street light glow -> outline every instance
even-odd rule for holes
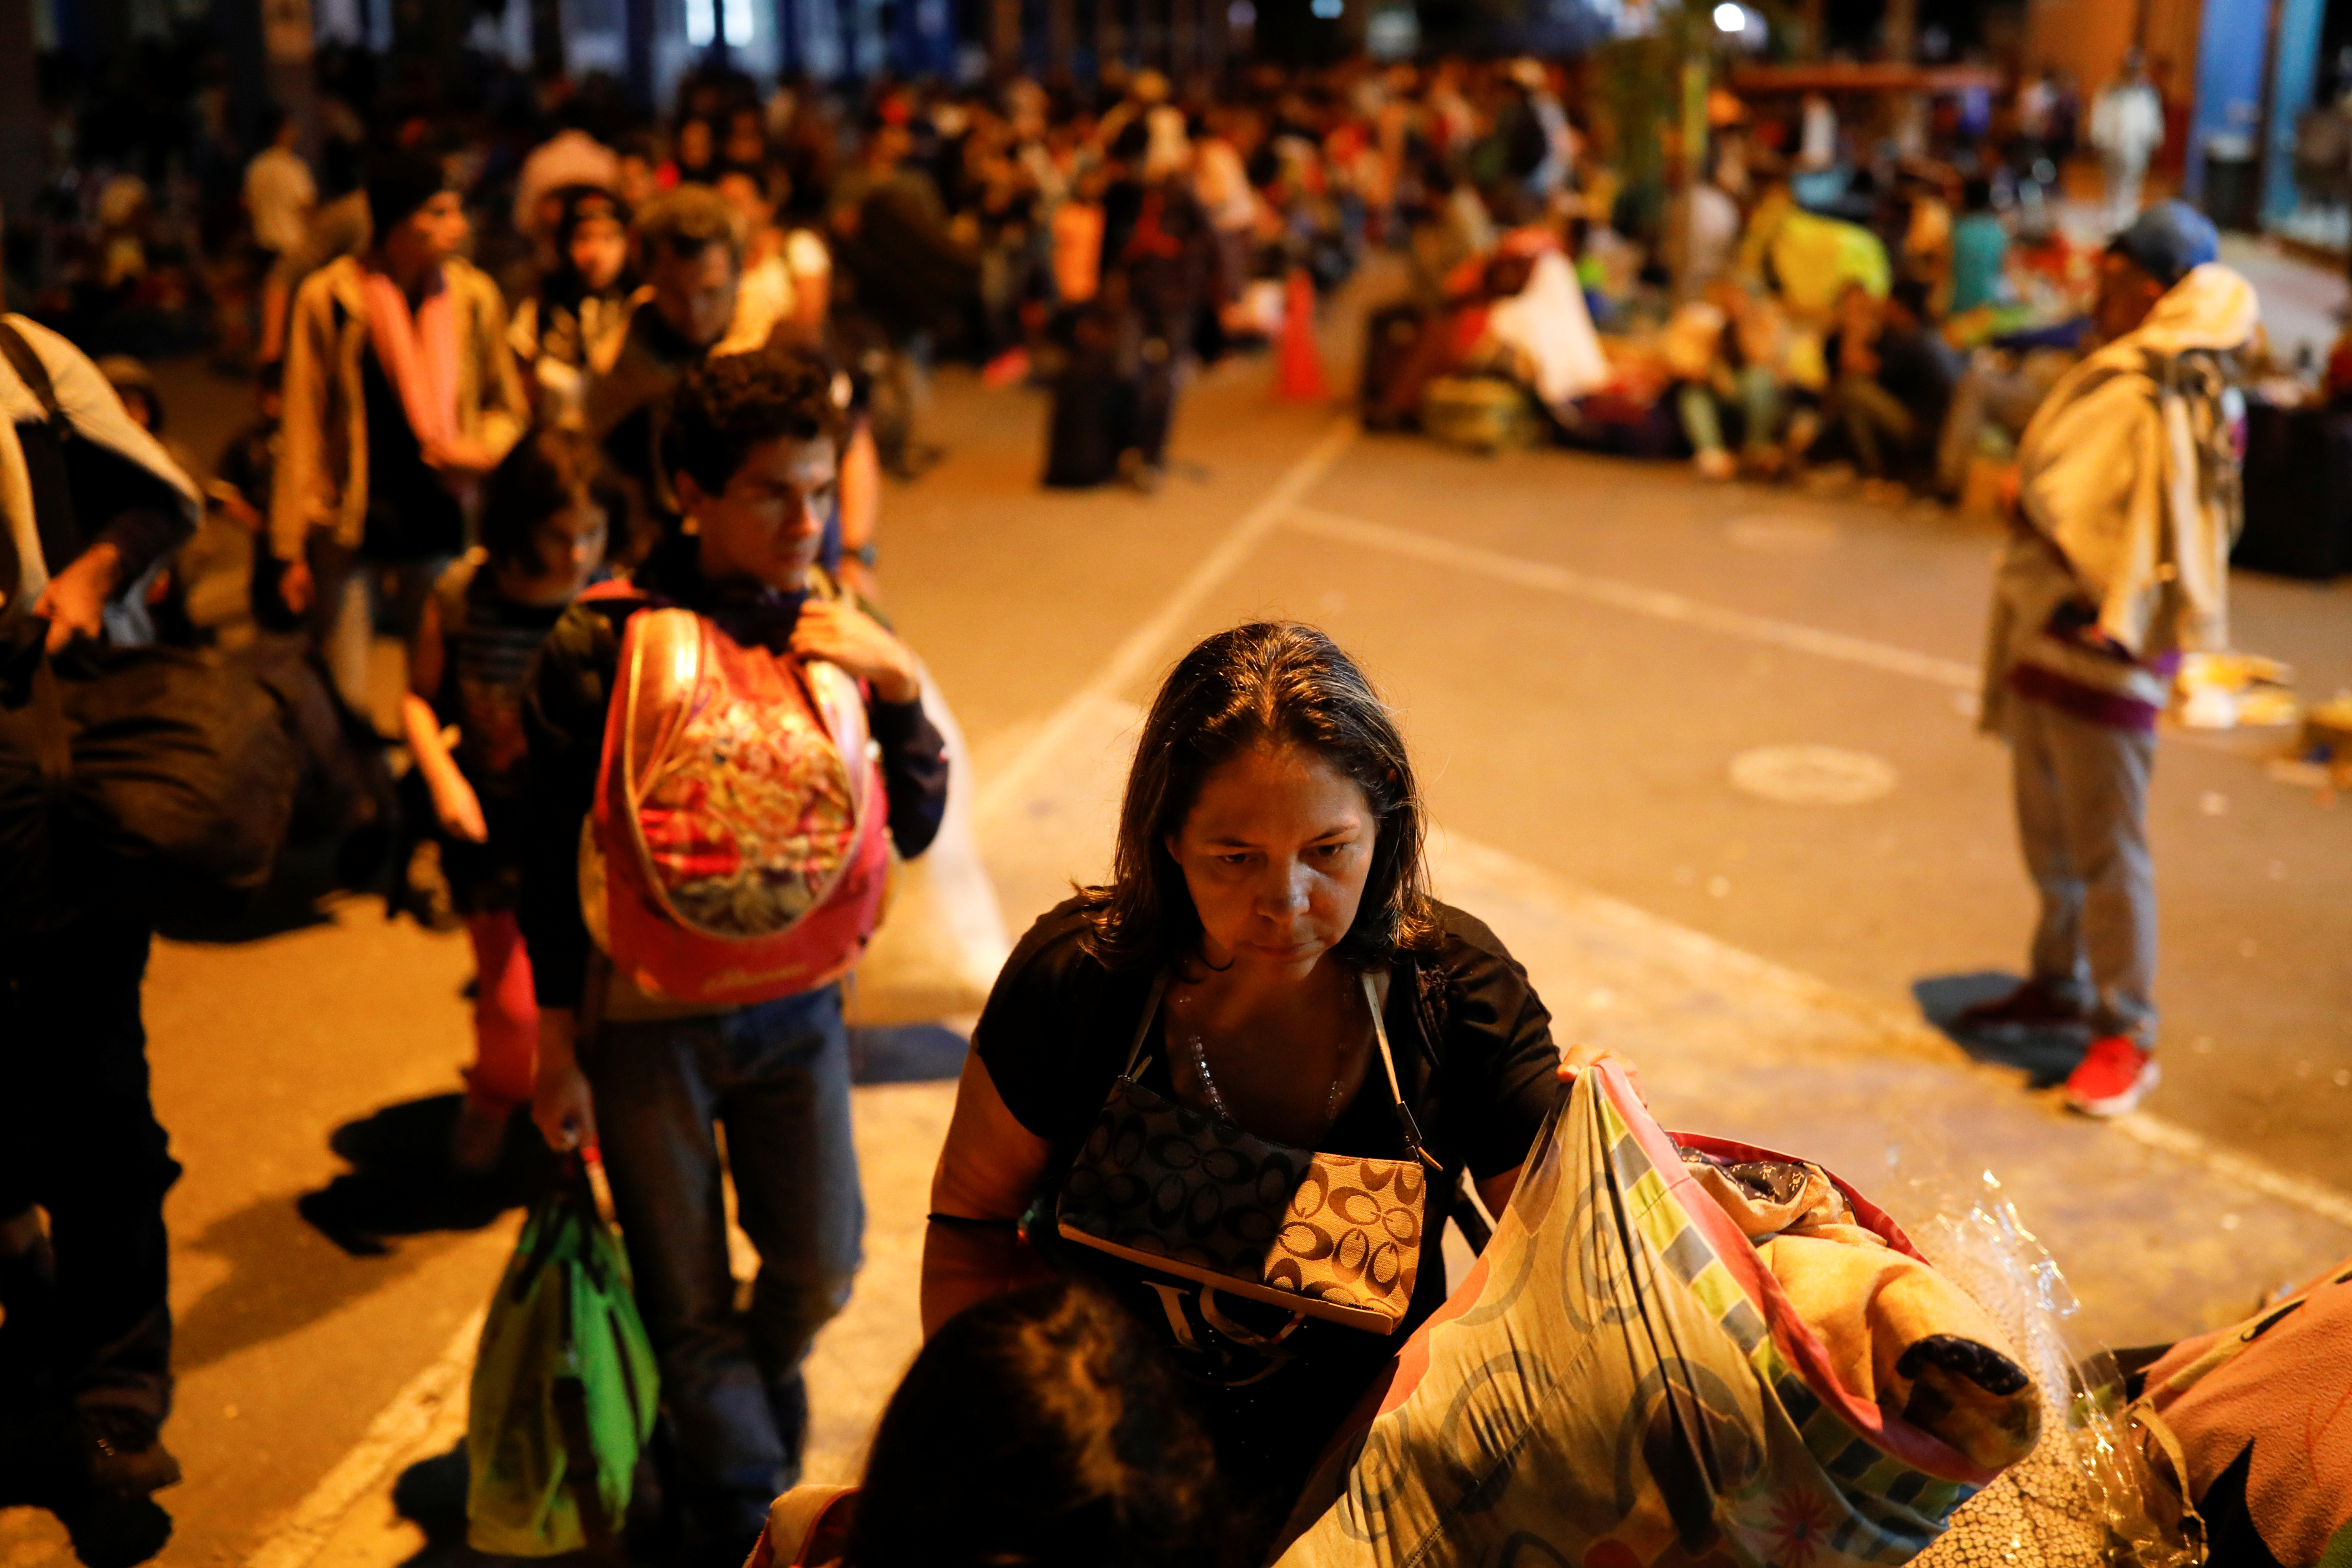
[[[1735,0],[1721,0],[1713,12],[1714,22],[1718,31],[1727,34],[1740,34],[1746,30],[1747,16],[1744,7]]]

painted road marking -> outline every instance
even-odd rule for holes
[[[305,1568],[317,1557],[343,1519],[364,1499],[382,1490],[453,1403],[462,1410],[467,1398],[470,1375],[487,1310],[469,1315],[440,1356],[412,1379],[376,1417],[358,1444],[311,1489],[247,1562],[247,1568]]]
[[[1877,799],[1892,792],[1900,780],[1896,770],[1883,759],[1868,753],[1817,744],[1772,744],[1743,751],[1732,759],[1727,772],[1734,785],[1744,792],[1768,800],[1792,805],[1856,805]]]
[[[1244,562],[1259,542],[1289,515],[1302,498],[1354,440],[1358,429],[1352,421],[1341,421],[1331,427],[1196,565],[1152,616],[1137,625],[1088,680],[1060,706],[1018,754],[989,782],[979,796],[978,814],[983,820],[995,816],[1026,794],[1045,763],[1079,731],[1093,702],[1113,696],[1152,668],[1177,630]]]
[[[1661,620],[1686,625],[1971,692],[1982,684],[1978,667],[1878,642],[1710,605],[1674,593],[1581,573],[1552,563],[1516,557],[1415,531],[1302,506],[1291,509],[1286,521],[1290,527],[1322,537],[1487,576],[1522,587],[1558,594]]]

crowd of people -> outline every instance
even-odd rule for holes
[[[308,274],[364,245],[365,125],[447,168],[470,235],[464,248],[504,295],[523,373],[563,398],[585,396],[584,369],[615,353],[630,295],[655,279],[629,225],[655,195],[699,187],[720,197],[741,230],[727,346],[746,348],[777,327],[829,348],[854,377],[865,431],[887,471],[915,473],[932,455],[913,431],[929,367],[950,359],[1055,389],[1043,470],[1049,483],[1159,483],[1178,394],[1196,364],[1302,329],[1298,273],[1322,296],[1383,254],[1403,263],[1364,355],[1366,418],[1482,444],[1538,437],[1633,456],[1685,456],[1708,478],[1817,476],[1816,482],[1961,499],[1978,457],[2008,458],[2034,402],[2080,347],[2095,283],[2096,239],[2126,225],[2177,119],[2137,61],[2091,104],[2047,72],[1998,102],[1979,88],[1917,103],[1902,94],[1710,93],[1703,147],[1618,109],[1591,59],[1573,68],[1532,60],[1242,69],[1219,85],[1114,68],[1091,86],[883,84],[849,96],[800,81],[766,89],[719,67],[688,77],[666,123],[631,116],[606,81],[550,89],[493,76],[469,113],[427,112],[412,81],[372,89],[366,70],[337,68],[321,117],[331,135],[317,175],[298,153],[295,121],[265,114],[226,235],[210,182],[161,203],[131,156],[45,200],[10,285],[79,342],[137,345],[168,292],[184,320],[210,299],[209,336],[226,357],[281,363],[291,294]],[[2107,191],[2087,234],[2064,219],[2065,162],[2095,148]]]
[[[1556,67],[1529,61],[1245,71],[1219,94],[1139,71],[1095,90],[884,85],[857,100],[700,72],[656,136],[594,92],[548,95],[551,134],[467,140],[392,104],[336,177],[306,165],[291,122],[273,122],[243,177],[245,290],[222,289],[216,345],[248,356],[260,412],[197,487],[166,446],[155,378],[16,317],[0,387],[17,437],[0,449],[15,705],[49,703],[47,664],[158,638],[224,654],[232,620],[294,648],[366,730],[383,635],[406,649],[395,721],[450,912],[473,944],[477,1051],[449,1160],[483,1172],[524,1108],[555,1149],[600,1152],[674,1435],[669,1550],[678,1563],[734,1568],[801,1472],[810,1342],[849,1297],[862,1229],[840,986],[880,919],[888,858],[921,856],[943,820],[949,762],[915,659],[874,602],[884,474],[919,474],[924,380],[942,358],[1052,389],[1043,479],[1158,487],[1184,384],[1202,361],[1310,329],[1315,299],[1391,253],[1407,281],[1373,321],[1361,397],[1366,421],[1490,446],[1498,428],[1764,479],[1849,468],[1877,490],[1959,496],[1979,457],[2019,449],[2024,528],[2002,568],[1987,713],[2016,747],[2021,824],[2044,910],[2029,984],[1977,1021],[2087,1023],[2098,1038],[2071,1096],[2093,1115],[2130,1110],[2154,1081],[2145,784],[2171,658],[2221,615],[2231,390],[2254,331],[2252,292],[2216,265],[2211,226],[2174,203],[2136,214],[2105,249],[2069,238],[2039,168],[2047,132],[1948,104],[1908,153],[1836,128],[1827,102],[1710,100],[1711,137],[1639,178]],[[1259,625],[1213,636],[1177,664],[1144,722],[1111,879],[1051,912],[1020,943],[978,1025],[933,1194],[921,1308],[931,1342],[877,1436],[866,1501],[832,1528],[851,1563],[1241,1562],[1273,1538],[1322,1444],[1447,1291],[1439,1237],[1450,1213],[1503,1215],[1562,1092],[1597,1057],[1561,1058],[1528,976],[1487,928],[1424,887],[1422,807],[1396,721],[1347,654],[1309,627]],[[177,1174],[147,1099],[139,997],[152,919],[135,899],[52,910],[6,949],[8,1051],[27,1135],[0,1144],[0,1374],[35,1394],[50,1499],[94,1568],[160,1548],[170,1384],[162,1196]],[[1173,1182],[1231,1153],[1281,1157],[1380,1165],[1381,1283],[1349,1316],[1153,1264],[1181,1245],[1137,1216],[1155,1197],[1105,1152],[1146,1137]],[[140,292],[106,180],[95,246],[46,245],[101,270],[33,289],[35,310],[101,342]],[[249,594],[223,611],[180,546],[203,527],[249,554]],[[1019,1442],[947,1456],[940,1409],[982,1400]],[[761,1268],[739,1309],[719,1190],[730,1180]],[[2136,458],[2183,432],[2171,475],[2206,505],[2160,508]],[[1005,1294],[1040,1268],[1092,1282]]]

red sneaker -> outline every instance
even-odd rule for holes
[[[2126,1037],[2112,1036],[2094,1040],[2082,1062],[2065,1082],[2065,1101],[2072,1110],[2101,1119],[2120,1116],[2134,1110],[2147,1092],[2158,1083],[2161,1072],[2151,1053]]]

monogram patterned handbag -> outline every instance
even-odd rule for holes
[[[1137,1081],[1137,1063],[1158,1016],[1165,978],[1155,982],[1130,1053],[1063,1186],[1056,1212],[1058,1234],[1075,1243],[1227,1292],[1385,1336],[1399,1327],[1412,1298],[1427,1215],[1428,1171],[1440,1168],[1425,1152],[1402,1094],[1376,990],[1365,976],[1379,1051],[1413,1159],[1395,1160],[1346,1156],[1301,1149],[1254,1135],[1227,1121],[1175,1102]]]

